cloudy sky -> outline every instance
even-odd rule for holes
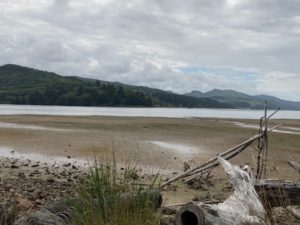
[[[207,91],[214,88],[239,90],[251,94],[269,94],[284,98],[300,101],[300,40],[300,0],[128,0],[0,0],[0,64],[13,63],[55,72],[64,75],[76,75],[126,83],[160,88],[182,93],[194,90]]]

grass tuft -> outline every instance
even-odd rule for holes
[[[151,180],[147,182],[139,177],[137,170],[134,166],[127,166],[124,170],[122,175],[117,173],[117,167],[114,159],[113,162],[107,162],[103,164],[96,163],[95,167],[91,168],[88,178],[82,183],[78,185],[77,190],[78,200],[76,204],[72,206],[72,224],[77,225],[159,225],[160,213],[157,208],[161,200],[158,190],[159,180],[159,176],[154,176]]]

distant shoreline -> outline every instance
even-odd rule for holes
[[[179,108],[157,107],[103,107],[81,106],[65,106],[31,105],[22,105],[0,104],[0,115],[32,115],[67,116],[99,116],[122,117],[130,117],[173,118],[205,118],[228,119],[259,119],[263,114],[263,110],[245,109],[230,109],[208,108]],[[288,110],[280,110],[274,117],[274,119],[300,119],[300,111]],[[269,113],[273,112],[269,109]]]

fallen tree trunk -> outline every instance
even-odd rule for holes
[[[257,192],[264,206],[268,208],[273,207],[285,207],[289,205],[300,205],[300,182],[294,182],[283,180],[257,180],[254,185]]]
[[[266,220],[266,213],[262,204],[255,190],[253,182],[249,173],[241,169],[237,166],[233,166],[227,161],[220,157],[217,159],[224,169],[228,177],[232,184],[234,191],[232,195],[222,203],[218,204],[208,204],[192,202],[182,206],[176,216],[176,225],[242,225],[240,224],[257,225],[264,224]]]

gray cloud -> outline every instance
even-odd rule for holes
[[[214,88],[233,89],[251,94],[263,93],[300,101],[300,80],[299,76],[300,68],[298,61],[300,54],[300,4],[298,0],[243,0],[185,0],[155,0],[151,1],[139,0],[126,1],[108,0],[90,0],[86,1],[74,0],[12,0],[8,1],[0,0],[0,64],[13,63],[52,71],[66,75],[78,75],[133,84],[150,86],[170,90],[181,93],[196,89],[204,91]],[[189,68],[200,68],[190,72]]]

